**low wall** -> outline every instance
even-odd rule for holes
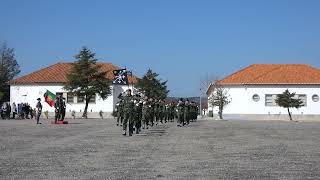
[[[288,114],[225,114],[224,116],[223,114],[223,119],[228,120],[289,120],[289,118]],[[319,121],[320,123],[320,115],[297,115],[293,114],[292,116],[293,120],[302,121]],[[213,120],[214,119],[218,120],[219,118],[217,114],[214,114]]]
[[[98,112],[88,112],[87,117],[90,118],[101,118]],[[103,118],[113,118],[112,113],[108,112],[104,112],[103,114]],[[66,112],[65,119],[73,119],[74,117],[72,117],[72,113],[70,112]],[[84,113],[80,112],[76,112],[75,115],[76,120],[77,119],[82,118],[82,114]],[[48,118],[54,118],[55,114],[53,112],[49,112],[48,114]],[[42,112],[41,118],[46,118],[46,116],[44,112]]]

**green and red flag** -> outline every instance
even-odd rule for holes
[[[51,107],[54,106],[56,97],[56,95],[48,90],[47,90],[45,94],[44,93],[45,102],[47,102]]]

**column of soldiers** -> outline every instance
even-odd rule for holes
[[[196,121],[198,113],[198,107],[196,103],[181,99],[177,103],[173,102],[169,103],[165,103],[164,100],[156,100],[152,98],[139,93],[134,96],[129,88],[125,93],[122,93],[117,97],[121,100],[116,104],[117,126],[121,125],[123,131],[122,135],[126,136],[128,131],[129,136],[132,136],[135,130],[136,135],[140,133],[142,129],[148,129],[152,126],[169,122],[174,122],[175,119],[177,119],[177,126],[180,127],[187,125],[192,121]]]

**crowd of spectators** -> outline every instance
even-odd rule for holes
[[[2,120],[3,119],[33,119],[35,116],[36,110],[31,107],[28,103],[20,103],[16,105],[15,103],[10,104],[9,102],[5,102],[3,103],[2,103],[0,111]]]

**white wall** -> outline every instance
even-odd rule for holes
[[[53,93],[60,92],[67,92],[61,88],[63,88],[63,86],[59,84],[42,84],[38,85],[10,85],[10,101],[11,105],[14,101],[16,104],[21,103],[28,103],[34,108],[37,102],[37,98],[41,98],[41,100],[43,107],[43,111],[54,112],[54,107],[50,107],[47,103],[44,102],[44,93],[48,90]],[[96,95],[96,103],[90,103],[88,107],[88,112],[98,112],[101,110],[104,112],[112,112],[116,103],[118,100],[117,96],[122,92],[129,88],[126,86],[116,85],[111,87],[112,89],[112,94],[108,98],[104,100],[100,97]],[[84,110],[85,103],[76,103],[70,104],[66,103],[66,111],[69,112],[73,111],[79,112]]]
[[[265,106],[265,94],[280,94],[288,88],[290,92],[294,92],[297,94],[307,94],[307,106],[298,109],[292,108],[291,111],[293,114],[318,115],[320,114],[320,101],[316,102],[313,102],[312,97],[315,93],[320,97],[320,85],[274,85],[248,85],[244,86],[241,85],[237,86],[227,86],[226,88],[230,96],[231,102],[226,106],[224,110],[224,114],[287,114],[287,109],[276,106]],[[252,96],[257,93],[260,97],[260,100],[257,102],[253,101]],[[218,109],[214,108],[215,115],[218,111]],[[209,110],[212,110],[212,106],[211,108],[209,104]]]

